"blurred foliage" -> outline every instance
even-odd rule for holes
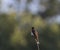
[[[21,17],[21,19],[19,25],[17,23],[15,19],[14,15],[10,14],[12,15],[1,14],[0,17],[0,49],[3,50],[37,50],[37,47],[35,41],[33,37],[32,38],[30,34],[31,32],[31,27],[33,26],[38,30],[39,34],[40,48],[42,50],[60,50],[60,25],[56,24],[47,25],[47,24],[40,16],[36,16],[32,17],[33,16],[29,13],[25,13],[19,17]]]
[[[60,2],[57,1],[59,0],[48,0],[48,2],[44,2],[43,0],[40,1],[43,1],[43,3],[40,3],[43,5],[47,8],[45,12],[41,13],[42,12],[38,13],[42,16],[41,17],[45,19],[45,18],[54,16],[55,15],[59,13],[60,14],[59,12],[60,10],[59,6],[60,8],[59,4]],[[48,5],[45,5],[46,4]]]
[[[5,50],[8,49],[8,48],[10,44],[10,38],[11,34],[14,32],[13,28],[14,30],[15,24],[14,22],[9,22],[12,20],[9,20],[9,15],[3,14],[1,14],[0,17],[0,48],[1,50]]]

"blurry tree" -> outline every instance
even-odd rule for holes
[[[53,24],[49,26],[48,26],[42,18],[39,17],[41,16],[37,16],[31,17],[33,16],[29,13],[24,13],[26,14],[22,15],[21,20],[19,27],[18,26],[15,20],[14,15],[16,14],[12,14],[8,15],[4,14],[0,15],[0,49],[3,50],[37,50],[36,44],[34,38],[33,40],[33,36],[32,38],[30,34],[31,32],[31,26],[36,26],[34,27],[38,30],[39,34],[40,48],[42,50],[59,50],[60,44],[60,30],[59,32],[60,29],[58,25],[57,24]]]
[[[49,16],[52,17],[50,16],[56,15],[59,11],[59,2],[56,0],[48,0],[48,3],[47,1],[40,3],[47,7],[47,10],[45,12],[41,13],[38,13],[44,18],[45,18]]]
[[[14,30],[15,25],[14,20],[12,23],[11,21],[12,19],[9,20],[9,15],[3,14],[1,14],[0,17],[0,49],[3,50],[8,49],[10,45],[10,37]]]

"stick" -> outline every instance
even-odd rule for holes
[[[37,46],[38,50],[39,50],[39,44],[37,44]]]
[[[39,42],[37,42],[37,49],[39,50]]]

